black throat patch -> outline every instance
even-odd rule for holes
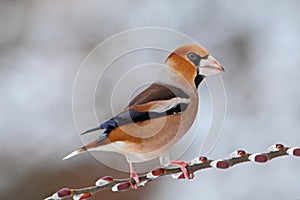
[[[194,80],[194,82],[197,89],[198,87],[205,77],[204,75],[199,74],[198,69],[197,71],[197,75]]]

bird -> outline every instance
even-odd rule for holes
[[[68,159],[84,152],[91,151],[107,151],[116,152],[125,155],[130,167],[130,176],[135,182],[131,187],[136,189],[139,182],[139,176],[134,170],[133,163],[143,162],[158,158],[162,166],[168,166],[171,164],[179,165],[186,179],[190,178],[186,169],[187,163],[180,161],[171,161],[169,157],[170,148],[185,135],[192,125],[197,115],[199,102],[199,98],[197,90],[206,77],[225,71],[222,66],[210,53],[207,49],[197,44],[186,44],[175,49],[167,58],[165,62],[165,67],[157,79],[144,90],[138,94],[131,100],[126,108],[116,115],[94,128],[89,129],[81,134],[83,135],[92,132],[99,131],[100,133],[97,139],[78,149],[67,155],[64,159]]]

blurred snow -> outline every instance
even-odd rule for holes
[[[240,1],[236,0],[224,1],[219,0],[203,1],[177,1],[99,0],[74,1],[1,0],[0,5],[0,110],[1,131],[0,138],[1,151],[0,156],[0,195],[1,199],[11,199],[11,194],[15,195],[13,199],[40,199],[52,193],[61,186],[79,187],[89,185],[100,176],[109,174],[118,177],[127,175],[106,168],[87,155],[68,161],[60,161],[64,156],[75,148],[81,145],[74,126],[72,112],[72,87],[78,68],[85,57],[97,44],[114,34],[132,28],[153,26],[173,29],[187,34],[209,49],[216,58],[222,63],[227,71],[222,75],[225,85],[227,100],[226,121],[221,138],[209,156],[213,158],[222,158],[238,148],[242,148],[252,152],[265,151],[268,146],[277,142],[289,145],[299,145],[300,139],[300,89],[298,68],[300,64],[300,36],[299,12],[300,2],[295,0],[277,1],[266,0]],[[176,199],[200,197],[206,199],[300,199],[299,186],[300,182],[299,159],[286,157],[278,159],[264,165],[244,164],[225,171],[209,170],[198,173],[193,181],[174,181],[168,178],[150,184],[141,190],[119,194],[103,193],[107,199],[165,199],[169,198]],[[187,160],[196,156],[200,151],[201,141],[195,140],[190,148],[181,158]],[[205,87],[201,87],[199,92],[204,103],[209,100]]]

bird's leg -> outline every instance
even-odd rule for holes
[[[165,166],[165,167],[170,165],[170,162],[169,153],[166,153],[162,154],[159,156],[160,164],[164,166]]]
[[[130,167],[130,178],[133,178],[135,182],[135,184],[131,184],[131,185],[133,189],[137,189],[137,186],[140,182],[138,174],[134,171],[132,163],[131,162],[129,163]]]
[[[191,174],[187,171],[186,166],[187,166],[191,163],[190,162],[176,161],[171,161],[170,163],[174,165],[179,165],[180,168],[186,180],[187,179],[191,179],[194,177],[189,175]]]

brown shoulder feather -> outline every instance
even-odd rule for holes
[[[188,99],[190,97],[180,89],[173,86],[163,84],[153,83],[147,88],[138,95],[129,103],[128,107],[147,103],[153,101],[165,100],[169,100],[176,97],[179,97]]]

